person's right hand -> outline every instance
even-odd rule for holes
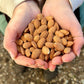
[[[34,1],[27,1],[20,4],[20,5],[15,8],[13,15],[8,25],[7,26],[6,30],[5,31],[4,42],[4,46],[5,48],[9,53],[11,57],[17,64],[33,68],[39,68],[46,69],[48,68],[48,64],[45,62],[39,59],[34,60],[21,55],[21,53],[20,55],[17,51],[16,42],[15,44],[16,39],[20,38],[21,35],[24,30],[27,26],[30,21],[37,16],[38,13],[40,13],[40,11],[37,5]]]

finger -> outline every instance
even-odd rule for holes
[[[73,50],[75,54],[79,57],[81,49],[84,44],[84,38],[82,37],[75,37],[74,40]]]
[[[29,67],[28,66],[36,64],[35,63],[35,61],[34,60],[21,55],[20,53],[14,60],[17,64],[25,66]]]
[[[62,61],[65,62],[70,62],[76,57],[74,53],[72,52],[68,53],[70,54],[66,54],[62,56]]]
[[[53,65],[51,61],[49,63],[49,69],[51,72],[55,71],[56,65]]]
[[[48,69],[48,63],[46,62],[44,62],[44,65],[38,68],[40,68],[46,70]]]
[[[62,57],[60,56],[56,56],[58,57],[54,57],[52,60],[52,64],[55,65],[60,65],[64,62],[62,62]]]
[[[8,51],[12,58],[13,60],[17,55],[17,48],[15,43],[16,35],[16,31],[13,30],[9,27],[7,27],[5,31],[4,42],[3,43],[5,44],[3,44],[6,50]]]
[[[39,68],[40,67],[45,65],[44,61],[40,59],[36,59],[35,62],[35,66],[36,64]]]

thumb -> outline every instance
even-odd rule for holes
[[[8,51],[12,59],[14,59],[17,55],[17,49],[15,41],[16,39],[16,34],[15,29],[14,31],[11,27],[7,27],[5,31],[4,41],[4,45],[3,43],[5,49]]]

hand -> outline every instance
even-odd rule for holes
[[[76,55],[79,56],[80,55],[81,47],[83,46],[84,42],[83,33],[81,29],[81,27],[73,12],[71,8],[68,0],[52,0],[54,1],[50,0],[47,0],[45,3],[44,8],[43,6],[43,11],[42,12],[44,16],[53,16],[60,26],[64,29],[65,29],[69,30],[74,38],[74,40],[73,51],[68,54],[66,54],[62,56],[58,56],[52,59],[53,60],[49,62],[49,67],[50,71],[54,71],[57,64],[58,65],[59,65],[63,63],[64,62],[69,62],[73,60],[76,56]]]
[[[8,25],[7,26],[6,30],[5,31],[4,42],[4,46],[9,53],[12,58],[13,60],[14,58],[14,60],[17,64],[29,67],[35,68],[39,67],[37,68],[41,68],[45,69],[48,68],[48,64],[45,62],[39,59],[35,60],[31,59],[21,55],[22,54],[18,54],[16,45],[15,41],[17,41],[15,40],[19,38],[24,30],[27,26],[30,21],[37,16],[38,13],[40,13],[40,11],[37,5],[34,1],[26,1],[28,2],[24,2],[20,4],[20,5],[16,7],[14,11],[13,16],[10,21]]]

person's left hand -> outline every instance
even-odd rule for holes
[[[50,71],[54,71],[56,67],[56,65],[59,65],[63,63],[64,62],[69,62],[73,60],[76,56],[76,55],[79,56],[80,55],[81,47],[83,46],[84,42],[83,33],[81,29],[81,27],[73,12],[71,8],[68,0],[46,0],[45,4],[43,8],[43,11],[42,12],[44,16],[53,16],[59,25],[64,29],[66,29],[70,31],[74,39],[73,51],[72,51],[68,54],[66,54],[62,56],[57,56],[50,61],[49,64],[49,69]]]

